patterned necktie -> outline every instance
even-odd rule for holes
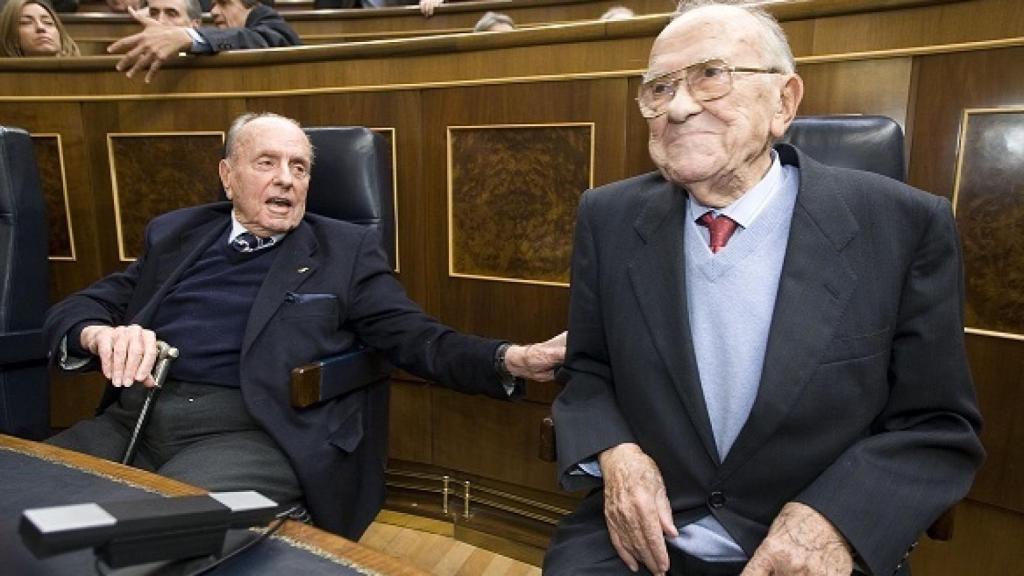
[[[727,216],[722,215],[716,218],[712,211],[708,211],[698,218],[698,224],[708,227],[710,234],[710,248],[712,252],[716,254],[725,246],[737,227],[737,223]]]
[[[233,239],[230,244],[237,251],[243,253],[250,253],[273,246],[275,243],[274,237],[261,238],[247,231],[240,234]]]

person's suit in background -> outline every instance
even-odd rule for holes
[[[423,313],[407,296],[395,278],[373,230],[307,213],[301,224],[283,239],[253,304],[245,330],[240,363],[240,388],[249,413],[286,453],[301,484],[309,510],[317,526],[357,539],[379,510],[384,498],[383,463],[379,461],[380,445],[388,439],[366,436],[365,391],[354,392],[337,400],[296,411],[289,403],[289,371],[298,366],[346,350],[357,339],[386,353],[392,362],[415,374],[468,393],[481,393],[504,399],[509,397],[491,362],[499,341],[459,334]],[[106,325],[138,324],[146,328],[164,296],[209,244],[223,238],[229,225],[230,202],[177,210],[154,219],[146,230],[146,253],[123,273],[114,274],[61,302],[50,311],[45,329],[53,359],[58,357],[61,340],[75,325],[89,320]],[[100,410],[114,402],[121,388],[108,387]]]
[[[212,49],[213,52],[293,46],[303,45],[298,35],[274,9],[260,3],[253,7],[247,16],[244,28],[220,28],[205,26],[198,29],[199,33]]]
[[[791,499],[813,507],[837,527],[874,575],[891,574],[924,528],[966,494],[984,454],[977,437],[980,421],[963,343],[962,275],[957,234],[948,202],[881,176],[823,166],[786,144],[776,147],[783,163],[799,166],[800,183],[757,396],[748,420],[724,461],[720,462],[699,378],[688,319],[683,241],[687,194],[654,172],[585,193],[578,214],[573,264],[569,338],[565,369],[570,381],[553,405],[561,483],[566,490],[597,488],[558,529],[544,566],[551,574],[586,572],[587,565],[622,565],[608,539],[600,479],[581,472],[577,465],[618,444],[636,442],[660,467],[677,526],[711,513],[750,557],[783,505]]]

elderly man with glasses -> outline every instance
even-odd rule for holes
[[[795,116],[804,90],[783,31],[764,10],[704,1],[684,8],[656,39],[636,101],[649,126],[649,149],[658,171],[586,192],[579,208],[573,261],[566,387],[554,403],[560,480],[566,490],[593,489],[576,511],[561,523],[545,560],[545,575],[642,573],[696,575],[829,575],[909,573],[903,559],[923,529],[966,493],[984,454],[977,435],[980,421],[963,342],[961,268],[955,224],[948,201],[880,176],[825,166],[779,140]]]

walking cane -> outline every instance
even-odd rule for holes
[[[148,421],[151,409],[167,377],[171,363],[179,356],[179,350],[162,341],[157,341],[158,355],[152,374],[155,383],[155,387],[149,388],[121,462],[123,464],[130,465],[137,451],[137,442],[142,431]]]

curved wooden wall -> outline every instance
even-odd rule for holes
[[[0,60],[0,123],[25,127],[36,135],[50,206],[56,206],[52,294],[55,299],[125,265],[142,222],[171,202],[196,203],[214,194],[207,183],[221,133],[233,117],[246,110],[273,110],[310,125],[361,124],[384,130],[392,139],[396,157],[401,281],[424,308],[459,329],[521,341],[544,339],[564,327],[568,292],[563,284],[572,215],[579,190],[649,170],[645,125],[632,99],[652,40],[668,17],[655,15],[622,22],[586,22],[489,35],[454,34],[404,40],[226,54],[170,62],[150,86],[113,72],[114,57],[92,57],[73,60]],[[953,543],[925,543],[914,556],[916,574],[1004,574],[1024,567],[1024,441],[1024,374],[1019,272],[1024,266],[1016,230],[1024,217],[1024,146],[1019,138],[1024,110],[1024,9],[1017,0],[934,2],[898,0],[818,1],[775,7],[790,37],[808,88],[802,114],[877,113],[894,117],[907,128],[910,183],[955,200],[967,264],[969,351],[986,424],[983,437],[989,455],[967,502],[961,504]],[[513,404],[462,396],[399,374],[393,384],[391,505],[453,520],[461,537],[483,546],[494,532],[523,544],[504,553],[537,560],[554,523],[576,500],[554,484],[554,467],[537,458],[538,428],[558,388],[534,383],[525,401]],[[62,427],[90,414],[101,385],[96,379],[55,378],[53,423]],[[991,228],[984,208],[994,202],[1008,226]],[[176,165],[196,166],[189,179],[175,180]],[[463,508],[468,481],[470,508]]]

